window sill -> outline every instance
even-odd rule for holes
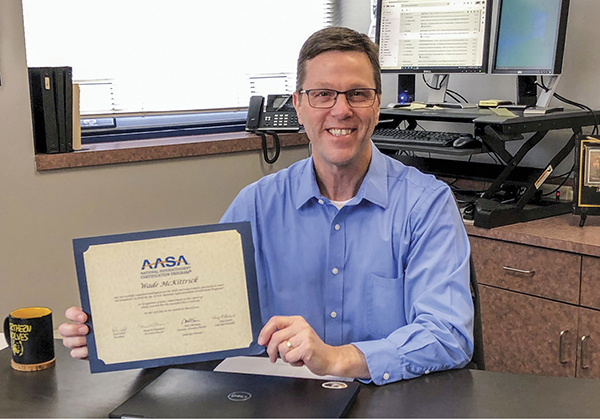
[[[244,132],[232,132],[215,134],[117,142],[92,144],[83,145],[82,150],[69,153],[51,154],[36,154],[35,159],[37,171],[42,171],[82,167],[139,162],[188,157],[203,156],[247,151],[262,150],[260,136]],[[306,145],[310,142],[305,133],[286,133],[279,135],[282,148]],[[271,136],[267,136],[268,147],[272,148],[274,144]]]

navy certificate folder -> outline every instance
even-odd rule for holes
[[[136,417],[161,418],[250,417],[264,418],[269,417],[343,417],[347,415],[360,389],[360,384],[356,382],[325,381],[321,380],[218,372],[179,369],[171,368],[110,413],[109,417],[115,418]]]
[[[91,373],[129,369],[155,367],[214,360],[243,355],[256,355],[264,352],[264,347],[257,344],[258,335],[262,327],[250,222],[198,226],[74,239],[73,244],[82,308],[87,313],[90,332],[87,337]]]

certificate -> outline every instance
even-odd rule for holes
[[[87,337],[91,372],[97,372],[152,367],[220,359],[232,356],[259,354],[265,349],[256,343],[261,326],[260,313],[250,224],[246,222],[202,226],[97,237],[74,239],[73,244],[82,308],[88,314],[90,331]]]

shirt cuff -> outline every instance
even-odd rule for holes
[[[406,378],[402,375],[404,361],[395,344],[387,339],[358,342],[351,343],[358,348],[364,354],[372,382],[378,385],[386,384]],[[366,383],[371,381],[360,380]]]
[[[372,382],[378,385],[382,385],[401,380],[410,379],[429,374],[436,371],[451,369],[456,367],[451,365],[423,366],[412,365],[410,360],[404,355],[400,351],[392,341],[388,339],[358,342],[351,343],[355,346],[364,354],[371,378],[370,380],[360,379],[359,381],[367,384]]]

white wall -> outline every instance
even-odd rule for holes
[[[79,303],[71,242],[72,238],[212,223],[216,223],[231,201],[242,187],[268,173],[284,167],[309,155],[306,147],[284,149],[278,162],[272,167],[265,165],[259,152],[237,153],[224,156],[189,158],[88,168],[39,172],[35,169],[21,5],[21,0],[0,0],[0,145],[0,267],[0,314],[25,306],[37,305],[48,306],[55,311],[55,326],[63,321],[65,308]]]

